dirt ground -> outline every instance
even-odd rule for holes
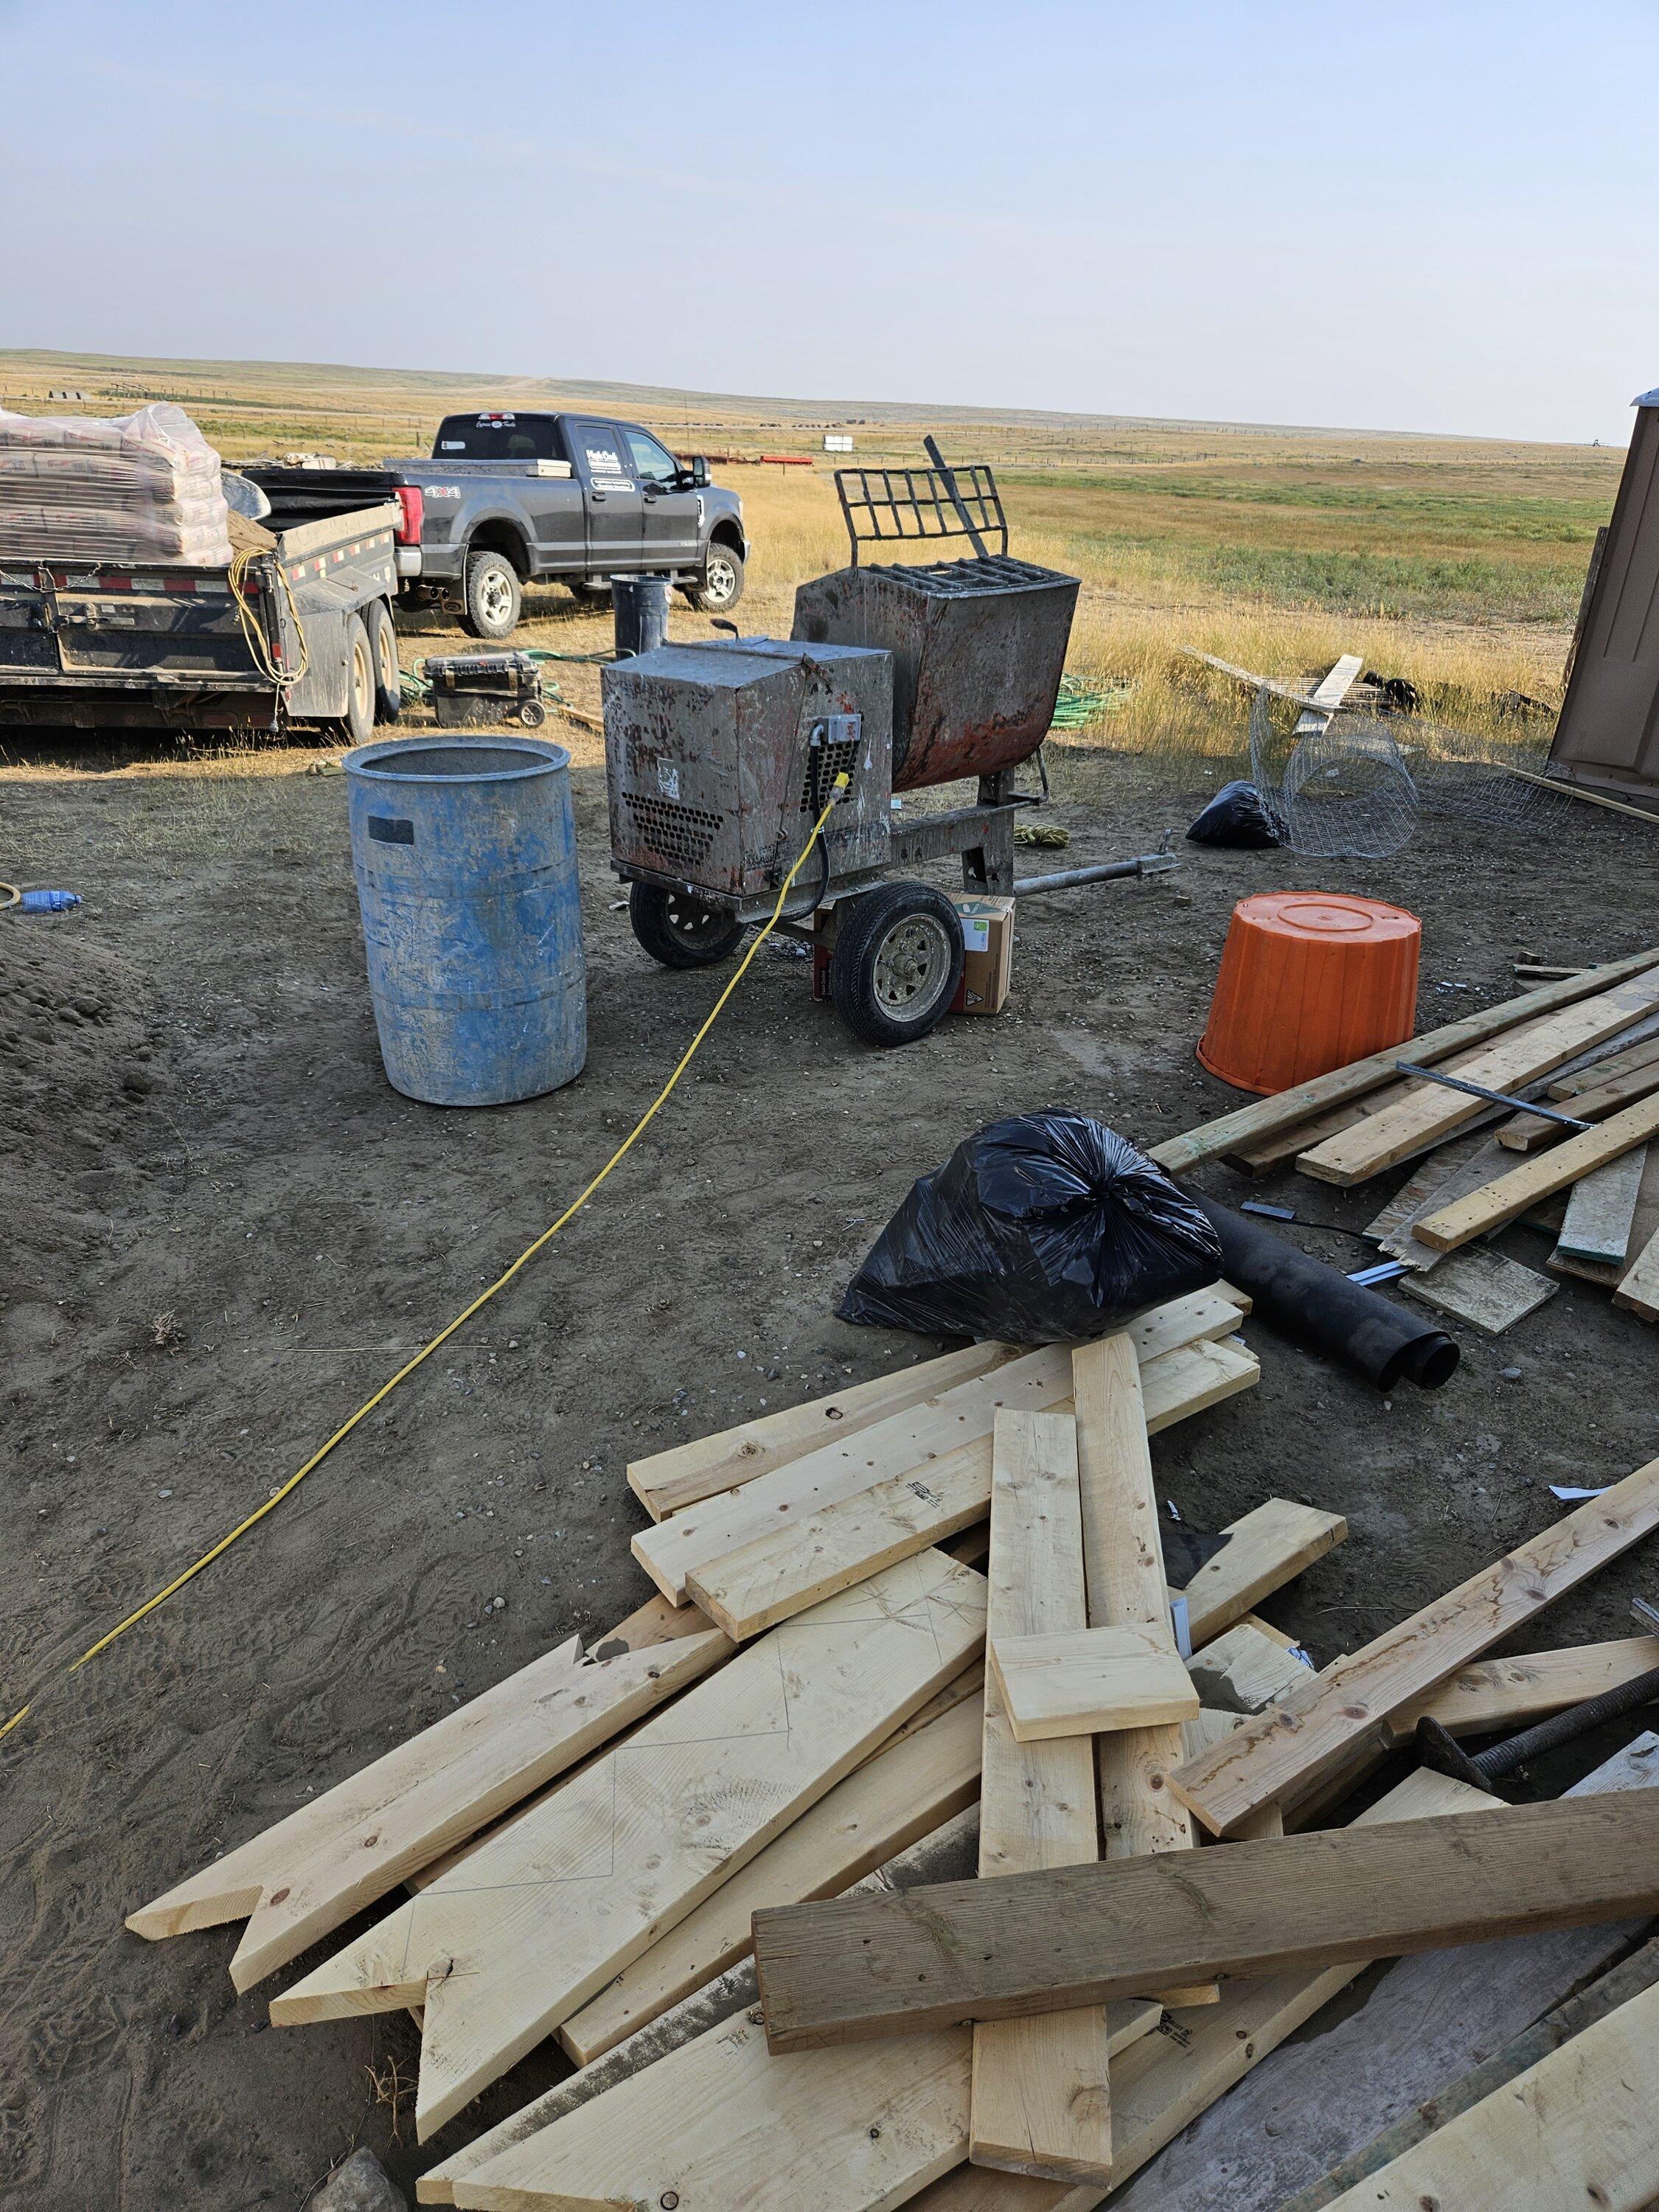
[[[610,873],[597,744],[575,733],[591,1039],[586,1073],[555,1096],[469,1114],[412,1105],[384,1081],[364,982],[341,777],[304,749],[203,767],[157,742],[112,753],[12,742],[0,780],[0,876],[82,890],[81,911],[56,920],[0,915],[0,1135],[6,1192],[0,1318],[8,1458],[0,1667],[5,1710],[37,1692],[33,1712],[0,1747],[0,2198],[16,2212],[297,2205],[355,2142],[380,2151],[401,2184],[565,2070],[549,2045],[426,2148],[411,2144],[416,2030],[404,2015],[271,2031],[262,1988],[239,2000],[226,1974],[234,1928],[148,1945],[122,1928],[132,1908],[571,1632],[597,1633],[647,1595],[627,1544],[643,1518],[623,1480],[629,1457],[939,1349],[831,1318],[848,1273],[913,1180],[985,1120],[1056,1103],[1086,1109],[1149,1144],[1236,1103],[1193,1060],[1231,902],[1263,887],[1340,888],[1396,899],[1424,917],[1423,1023],[1511,994],[1514,960],[1599,961],[1659,939],[1659,835],[1593,809],[1556,843],[1433,826],[1391,862],[1334,866],[1182,846],[1178,873],[1033,901],[1020,912],[1012,1004],[997,1021],[953,1019],[908,1052],[872,1053],[811,1000],[806,965],[764,951],[678,1097],[586,1214],[252,1534],[79,1674],[63,1670],[103,1629],[223,1534],[553,1217],[631,1126],[715,994],[711,979],[659,970],[634,944]],[[1575,1285],[1499,1340],[1465,1334],[1462,1368],[1442,1393],[1379,1397],[1249,1325],[1262,1385],[1157,1441],[1159,1483],[1187,1521],[1212,1528],[1276,1493],[1343,1511],[1351,1539],[1264,1610],[1327,1662],[1553,1519],[1547,1483],[1610,1480],[1659,1450],[1654,1335],[1589,1287]],[[1057,753],[1055,817],[1073,832],[1066,855],[1022,855],[1029,870],[1146,851],[1189,822],[1218,775],[1071,746]],[[1601,1575],[1523,1644],[1622,1635],[1653,1563],[1643,1554]],[[1316,1221],[1362,1224],[1399,1178],[1346,1194],[1285,1176],[1272,1186]],[[1298,1226],[1308,1249],[1356,1266],[1353,1239]],[[1503,1248],[1541,1264],[1546,1240],[1514,1228]]]

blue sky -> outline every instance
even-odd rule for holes
[[[274,6],[0,0],[0,344],[155,356],[324,361],[624,380],[711,390],[1623,441],[1632,395],[1659,381],[1659,262],[1652,164],[1659,7],[1612,0],[1227,5],[843,0],[842,6],[458,4],[356,0]]]

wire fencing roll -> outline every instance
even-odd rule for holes
[[[1248,730],[1251,777],[1282,844],[1301,856],[1328,859],[1382,859],[1398,852],[1412,839],[1425,811],[1444,814],[1489,829],[1555,836],[1589,827],[1570,796],[1526,781],[1527,775],[1542,775],[1548,749],[1548,730],[1520,727],[1513,739],[1457,732],[1413,713],[1382,714],[1344,707],[1325,718],[1275,700],[1264,686],[1254,696]]]

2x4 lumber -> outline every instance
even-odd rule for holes
[[[1065,1346],[1047,1346],[1024,1354],[998,1368],[876,1421],[854,1437],[836,1439],[635,1535],[630,1548],[662,1592],[677,1603],[686,1600],[689,1573],[848,1497],[892,1479],[902,1478],[974,1444],[984,1445],[988,1498],[988,1442],[999,1408],[1042,1412],[1069,1394],[1069,1370]],[[1237,1328],[1237,1304],[1218,1289],[1194,1293],[1141,1315],[1125,1331],[1149,1362],[1180,1345],[1224,1336]]]
[[[1106,2017],[1103,2008],[1088,2006],[1020,2021],[984,2023],[973,2027],[969,2161],[1049,2179],[1105,2181],[1109,2177],[1111,2140]],[[1081,1632],[1086,1620],[1077,1420],[1066,1415],[1003,1413],[994,1427],[986,1638]],[[1098,1855],[1091,1746],[1087,1737],[1023,1743],[1013,1734],[995,1680],[988,1679],[985,1695],[978,1873],[986,1881],[1095,1861]],[[1139,1375],[1133,1352],[1125,1345],[1122,1355]]]
[[[1083,1541],[1089,1626],[1138,1629],[1176,1656],[1148,1442],[1148,1424],[1140,1372],[1121,1339],[1109,1337],[1073,1350],[1073,1366],[1079,1437]],[[1184,1755],[1179,1722],[1119,1732],[1096,1741],[1095,1759],[1103,1855],[1109,1862],[1147,1853],[1189,1852],[1195,1843],[1190,1816],[1168,1788],[1167,1773]],[[1208,2004],[1218,1994],[1210,1983],[1195,1979],[1143,1989],[1170,2005]]]
[[[153,1940],[246,1917],[248,1924],[231,1962],[232,1981],[242,1990],[289,1961],[398,1886],[732,1656],[733,1647],[723,1633],[705,1626],[702,1632],[586,1663],[575,1638],[526,1667],[128,1917],[127,1928]]]
[[[934,1553],[912,1560],[775,1632],[589,1765],[550,1796],[272,2002],[271,2019],[280,2026],[422,2003],[424,2021],[416,2117],[423,2140],[758,1853],[970,1660],[983,1642],[984,1578]]]
[[[982,1723],[981,1700],[976,1697],[884,1747],[828,1793],[696,1908],[647,1949],[557,2031],[559,2042],[578,2065],[587,2065],[750,1954],[753,1911],[768,1905],[838,1894],[913,1841],[939,1827],[978,1796]]]
[[[1591,1067],[1560,1076],[1550,1083],[1547,1094],[1550,1099],[1559,1102],[1569,1100],[1644,1070],[1659,1061],[1659,1036],[1650,1037],[1608,1057]]]
[[[1655,1459],[1351,1656],[1341,1657],[1214,1749],[1176,1769],[1171,1786],[1215,1835],[1226,1835],[1266,1803],[1294,1802],[1367,1743],[1382,1741],[1391,1713],[1428,1692],[1659,1525],[1659,1461]]]
[[[953,1882],[893,1898],[836,1900],[757,1915],[755,1958],[770,2047],[787,2053],[1100,2002],[1195,1975],[1269,1974],[1650,1914],[1659,1907],[1659,1788],[1617,1796],[1508,1807],[1431,1820],[1236,1844],[1228,1849],[1054,1869],[993,1883]]]
[[[1634,1263],[1620,1283],[1614,1293],[1614,1303],[1635,1312],[1647,1321],[1659,1320],[1659,1231],[1656,1233],[1640,1250]]]
[[[1332,2201],[1332,2212],[1454,2204],[1462,2212],[1521,2212],[1536,2206],[1594,2204],[1600,2212],[1642,2212],[1659,2193],[1659,1989],[1650,1989],[1607,2015]]]
[[[1292,1500],[1273,1498],[1229,1524],[1222,1532],[1230,1540],[1190,1580],[1185,1590],[1191,1642],[1197,1650],[1247,1614],[1261,1601],[1346,1539],[1347,1525],[1342,1516]]]
[[[1200,1700],[1184,1663],[1145,1630],[1104,1626],[1071,1633],[996,1637],[988,1639],[988,1656],[1002,1705],[1018,1741],[1024,1743],[1176,1723],[1196,1717]]]
[[[1480,1662],[1463,1669],[1389,1716],[1389,1736],[1398,1742],[1410,1739],[1420,1717],[1431,1717],[1455,1735],[1509,1730],[1587,1700],[1659,1668],[1659,1636],[1644,1636]]]
[[[1433,1083],[1414,1082],[1407,1097],[1351,1131],[1330,1138],[1297,1157],[1297,1170],[1313,1178],[1345,1187],[1364,1181],[1455,1133],[1488,1109],[1486,1102]],[[1659,969],[1650,969],[1583,1003],[1572,1006],[1519,1037],[1501,1039],[1459,1066],[1460,1076],[1489,1089],[1513,1093],[1517,1085],[1537,1081],[1588,1047],[1615,1033],[1659,1006]],[[1400,1058],[1414,1056],[1403,1048]]]
[[[1620,1266],[1626,1262],[1649,1148],[1644,1146],[1619,1157],[1581,1179],[1571,1191],[1556,1249],[1565,1256]]]
[[[738,1486],[814,1449],[829,1438],[841,1443],[887,1417],[991,1371],[1016,1357],[1018,1348],[988,1340],[803,1403],[769,1413],[714,1435],[695,1439],[629,1464],[626,1480],[653,1520],[662,1520],[722,1491]]]
[[[964,1445],[904,1474],[836,1500],[808,1517],[687,1573],[687,1591],[739,1641],[982,1518],[989,1508],[992,1449],[988,1437]],[[1160,1429],[1253,1385],[1261,1370],[1254,1355],[1229,1345],[1204,1342],[1164,1353],[1144,1370],[1148,1424]],[[1042,1407],[1014,1409],[1070,1413],[1069,1378],[1063,1366],[1048,1370]],[[1053,1347],[1063,1364],[1066,1348]]]
[[[1175,1176],[1309,1120],[1331,1108],[1363,1097],[1395,1079],[1398,1060],[1406,1056],[1424,1064],[1437,1064],[1466,1047],[1476,1046],[1521,1023],[1602,993],[1659,963],[1659,946],[1559,981],[1413,1037],[1407,1045],[1391,1047],[1266,1099],[1255,1102],[1150,1149],[1149,1158]]]
[[[1570,1109],[1575,1118],[1593,1123],[1604,1119],[1624,1106],[1659,1090],[1659,1065],[1653,1065],[1574,1095]],[[1560,1140],[1565,1133],[1562,1124],[1532,1113],[1514,1115],[1497,1131],[1498,1142],[1507,1149],[1528,1154]]]
[[[1594,1170],[1659,1135],[1659,1097],[1650,1097],[1547,1152],[1522,1162],[1508,1174],[1419,1221],[1414,1233],[1425,1243],[1441,1250],[1455,1249],[1518,1217],[1540,1199],[1567,1188]]]

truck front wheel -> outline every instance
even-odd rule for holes
[[[742,556],[724,542],[715,541],[708,547],[701,579],[686,589],[686,596],[693,608],[705,613],[724,613],[736,605],[742,598],[744,586],[744,565]]]
[[[464,627],[475,637],[493,642],[509,636],[517,624],[521,610],[521,586],[516,571],[505,556],[493,550],[470,554],[465,567]]]

